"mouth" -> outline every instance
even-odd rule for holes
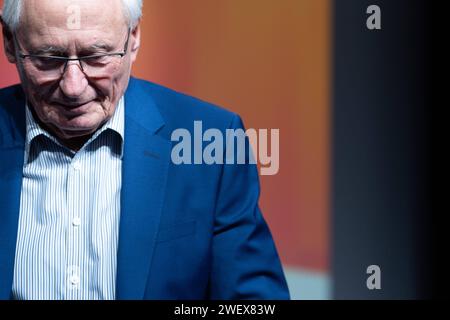
[[[56,105],[61,108],[63,109],[64,113],[65,113],[69,116],[75,116],[83,114],[87,112],[90,108],[93,101],[88,101],[88,102],[72,104],[62,103],[57,103]]]

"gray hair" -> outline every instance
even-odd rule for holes
[[[23,4],[23,0],[4,0],[3,11],[2,19],[11,31],[16,31],[19,26],[22,8]],[[128,19],[130,27],[133,28],[137,25],[139,21],[142,16],[142,12],[143,0],[121,0],[123,4],[125,17]]]

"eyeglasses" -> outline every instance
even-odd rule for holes
[[[60,56],[25,54],[19,52],[19,56],[23,61],[25,67],[30,67],[42,74],[45,78],[52,79],[60,78],[65,72],[70,61],[78,61],[81,70],[87,77],[92,78],[101,77],[112,73],[117,70],[123,57],[127,54],[131,29],[129,28],[123,52],[110,53],[89,55],[75,58],[71,58]],[[15,36],[14,36],[17,46],[20,47]]]

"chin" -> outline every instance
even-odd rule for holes
[[[84,124],[77,124],[77,125],[66,123],[64,125],[60,124],[56,125],[53,125],[54,128],[55,126],[59,134],[59,136],[63,136],[61,138],[67,139],[81,137],[90,135],[94,133],[100,128],[101,124],[85,122],[82,123]]]
[[[82,115],[77,117],[71,118],[65,120],[65,124],[64,122],[61,127],[62,128],[68,131],[87,131],[94,130],[94,131],[100,127],[104,123],[104,119],[98,119],[98,117],[94,117],[87,115]]]

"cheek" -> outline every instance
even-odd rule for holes
[[[44,117],[50,117],[56,113],[54,112],[58,113],[59,110],[56,108],[52,106],[46,104],[45,101],[40,101],[40,102],[36,108],[35,106],[35,110],[39,113]]]
[[[22,82],[27,84],[30,88],[37,88],[42,89],[40,88],[47,85],[45,79],[44,79],[38,74],[31,72],[27,72],[26,73],[24,69],[20,70],[21,78]]]
[[[40,121],[45,122],[43,123],[48,123],[51,119],[55,117],[55,113],[49,108],[45,105],[41,103],[33,103],[34,107],[34,110],[38,117]]]
[[[40,102],[45,99],[52,85],[47,84],[34,75],[30,75],[20,72],[20,76],[22,85],[25,92],[28,98],[34,102]]]
[[[109,98],[115,103],[119,102],[118,101],[125,92],[126,88],[127,88],[131,72],[130,68],[129,59],[128,62],[124,67],[122,71],[123,72],[118,73],[112,80],[111,95]]]

